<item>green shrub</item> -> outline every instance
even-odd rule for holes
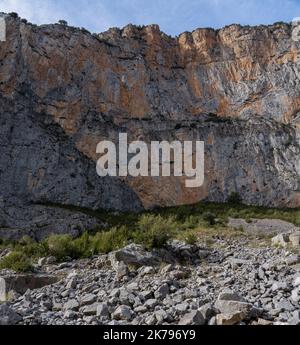
[[[24,253],[25,256],[36,259],[47,255],[47,251],[45,247],[44,243],[38,243],[28,236],[24,236],[23,238],[18,241],[20,242],[15,243],[14,248],[13,246],[14,251],[20,252]]]
[[[76,239],[72,241],[72,245],[71,252],[70,256],[75,259],[78,258],[87,258],[93,255],[93,252],[91,246],[91,240],[89,235],[86,231],[83,235]]]
[[[187,217],[182,225],[182,228],[185,229],[192,229],[197,227],[198,225],[199,227],[199,217],[197,216],[190,216],[188,217]]]
[[[91,34],[90,31],[83,27],[82,28],[81,26],[80,31],[86,34]]]
[[[192,212],[191,213],[191,208],[187,206],[183,205],[176,207],[176,219],[179,221],[184,221],[190,216]]]
[[[145,215],[141,217],[138,223],[138,230],[134,234],[133,238],[134,242],[142,245],[148,250],[155,248],[160,248],[164,247],[178,228],[178,225],[174,217],[164,218],[160,216],[149,215]]]
[[[0,269],[8,269],[12,270],[16,272],[23,273],[31,271],[32,269],[31,261],[30,260],[24,253],[15,251],[10,254],[2,259],[1,258],[0,265]]]
[[[91,240],[91,251],[95,254],[106,254],[114,250],[120,249],[128,244],[131,236],[129,230],[125,225],[119,228],[115,227],[108,231],[100,232],[93,236]]]
[[[18,18],[19,17],[18,13],[14,12],[10,12],[12,13],[9,13],[9,17],[10,16],[14,18]]]
[[[203,219],[208,225],[212,226],[216,224],[216,219],[215,221],[216,215],[210,212],[205,212],[206,213],[203,213],[202,217]]]
[[[196,235],[193,233],[188,233],[185,238],[185,242],[190,245],[194,245],[196,244],[198,240]]]
[[[58,23],[59,24],[63,26],[67,26],[68,24],[68,22],[64,20],[59,20]]]
[[[74,258],[74,259],[79,257],[80,256],[75,247],[71,236],[69,235],[52,235],[46,240],[45,244],[47,248],[47,251],[49,255],[56,257],[57,260],[62,261],[68,257]]]
[[[240,204],[242,200],[241,199],[240,195],[238,193],[234,192],[233,193],[232,192],[228,198],[228,203],[233,204]]]

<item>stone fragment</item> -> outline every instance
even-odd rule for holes
[[[93,294],[89,294],[85,295],[81,298],[80,303],[82,306],[89,305],[93,304],[97,299],[97,296]]]
[[[155,292],[154,295],[156,299],[162,299],[166,298],[169,293],[169,288],[168,284],[164,284],[158,288]]]
[[[287,246],[289,242],[289,235],[287,234],[280,234],[272,238],[272,245],[275,246],[287,247]]]
[[[125,263],[122,261],[123,262],[119,262],[117,266],[116,275],[117,275],[117,279],[121,279],[128,276],[129,274],[129,270]]]
[[[294,287],[296,287],[300,286],[300,276],[297,276],[294,281],[293,284]]]
[[[95,316],[97,313],[99,304],[97,303],[95,303],[91,305],[88,305],[84,307],[81,309],[84,315],[87,316]]]
[[[21,321],[22,319],[22,317],[18,314],[7,304],[0,304],[0,326],[15,325]]]
[[[140,267],[145,266],[155,266],[160,263],[160,259],[155,254],[145,251],[142,246],[132,244],[124,248],[111,253],[110,252],[109,258],[113,266],[114,267],[118,268],[118,263],[123,262],[125,265],[130,266]]]
[[[216,321],[217,325],[222,325],[220,326],[227,325],[234,325],[238,324],[245,319],[245,315],[244,312],[242,312],[238,311],[238,312],[223,314],[218,314],[216,317]]]
[[[122,320],[129,321],[131,320],[133,315],[133,311],[128,306],[124,305],[118,307],[112,315],[113,319],[118,320]]]
[[[77,311],[79,308],[79,304],[77,300],[73,299],[68,301],[64,304],[64,310],[75,311]]]
[[[205,324],[205,320],[201,313],[197,310],[196,310],[187,314],[182,317],[179,323],[179,325],[203,325]]]
[[[298,233],[294,233],[289,236],[289,240],[291,244],[294,248],[299,248],[300,246],[300,232],[296,232]]]
[[[279,290],[286,290],[288,286],[286,282],[275,282],[272,286],[271,288],[273,292],[275,292]]]
[[[207,322],[214,316],[215,316],[215,310],[212,304],[210,303],[208,303],[199,308],[199,311]]]

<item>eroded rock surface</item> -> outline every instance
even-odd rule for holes
[[[62,25],[35,26],[7,16],[7,41],[0,44],[0,154],[0,224],[2,228],[20,228],[6,213],[8,205],[29,205],[33,203],[72,205],[94,209],[101,208],[134,211],[155,206],[166,206],[197,202],[201,200],[225,202],[232,193],[238,193],[245,203],[269,206],[300,206],[299,182],[300,164],[299,119],[300,92],[299,71],[299,43],[292,40],[292,26],[287,24],[255,27],[230,26],[220,30],[198,29],[191,33],[184,33],[176,38],[167,37],[156,25],[140,28],[130,25],[122,29],[112,29],[100,35],[92,35],[84,31]],[[130,140],[204,140],[206,155],[204,187],[187,190],[184,178],[99,178],[96,173],[96,147],[99,141],[107,139],[117,142],[119,132],[127,132]]]

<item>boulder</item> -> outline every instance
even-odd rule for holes
[[[109,258],[114,269],[117,271],[119,266],[119,263],[122,262],[127,266],[141,267],[144,266],[154,266],[159,265],[161,261],[158,256],[152,253],[146,252],[142,246],[132,244],[124,248],[111,253],[110,252]]]
[[[5,302],[8,294],[12,291],[14,291],[20,294],[24,294],[28,290],[33,290],[41,288],[48,285],[51,285],[58,282],[62,278],[57,276],[46,274],[9,274],[0,276],[0,302]]]
[[[129,321],[132,319],[133,313],[133,312],[130,307],[126,306],[127,305],[123,305],[119,307],[118,307],[113,314],[113,319],[118,320],[122,320]]]
[[[208,321],[213,317],[214,317],[216,313],[214,308],[212,304],[211,303],[207,303],[209,304],[206,304],[201,307],[200,307],[199,311],[202,315],[206,321]]]
[[[64,306],[64,310],[67,311],[77,311],[79,308],[79,304],[77,300],[73,299],[72,299],[68,301],[67,301]]]
[[[300,286],[298,287],[293,290],[292,289],[291,297],[291,301],[297,304],[300,302]]]
[[[236,301],[243,302],[245,301],[239,294],[235,292],[230,289],[225,289],[219,294],[218,299],[220,301]]]
[[[155,306],[157,306],[159,304],[157,300],[155,299],[149,299],[145,302],[144,306],[145,304],[145,307],[149,308],[150,310],[155,308]]]
[[[289,242],[289,235],[287,234],[280,234],[272,238],[272,245],[274,246],[287,247],[287,246]]]
[[[232,301],[228,301],[218,300],[215,304],[215,308],[221,312],[223,314],[231,314],[239,312],[243,312],[245,316],[250,316],[250,314],[253,308],[252,304],[244,302]]]
[[[205,320],[201,312],[197,310],[195,310],[183,316],[179,323],[180,326],[189,325],[194,325],[196,326],[205,324]]]
[[[294,281],[293,284],[294,287],[296,287],[300,286],[300,276],[297,276]]]
[[[18,323],[22,320],[22,317],[13,310],[10,308],[8,304],[0,304],[0,326],[12,325],[16,325]]]
[[[141,268],[139,273],[141,277],[148,275],[156,274],[155,273],[155,269],[153,267],[149,266],[147,267],[143,267],[142,270]]]
[[[97,316],[103,318],[108,318],[109,316],[109,309],[107,303],[102,303],[97,306]]]
[[[166,298],[170,291],[169,292],[169,288],[168,284],[164,284],[158,288],[155,292],[154,295],[156,299],[162,299]]]
[[[250,314],[253,308],[252,304],[245,302],[245,300],[240,296],[236,293],[230,290],[226,290],[220,294],[215,304],[215,309],[216,309],[222,314],[227,314],[231,315],[235,314],[239,314],[239,312],[243,313],[243,318],[250,316]]]
[[[95,316],[97,313],[98,308],[99,304],[97,303],[95,303],[91,305],[88,305],[84,307],[81,309],[82,313],[86,316]]]
[[[299,248],[300,246],[300,232],[296,232],[298,233],[294,233],[289,236],[289,240],[291,244],[294,248]]]
[[[283,290],[283,291],[287,290],[288,286],[286,282],[274,282],[271,288],[273,292],[280,291],[278,290]]]
[[[217,325],[222,325],[220,326],[227,325],[234,325],[238,324],[245,319],[245,315],[244,312],[242,312],[238,311],[238,312],[223,314],[218,314],[216,317],[216,321]]]
[[[267,326],[272,325],[272,321],[264,319],[259,318],[257,322],[257,325],[262,326]]]
[[[120,280],[121,279],[129,275],[130,272],[129,269],[123,261],[122,261],[118,263],[116,272],[117,278],[118,279]]]
[[[81,306],[90,305],[97,301],[97,296],[93,294],[86,294],[88,295],[84,295],[81,299],[80,302]]]
[[[292,313],[292,317],[289,321],[289,325],[300,325],[300,310],[297,310]]]

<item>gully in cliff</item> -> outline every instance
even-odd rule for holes
[[[128,137],[126,133],[120,133],[118,147],[112,141],[103,141],[98,144],[96,152],[102,155],[97,163],[97,172],[100,177],[110,176],[115,177],[125,177],[129,176],[136,177],[140,176],[145,177],[149,176],[156,177],[160,176],[167,177],[173,176],[178,177],[186,176],[188,178],[185,183],[187,188],[198,188],[202,186],[204,182],[204,142],[200,141],[186,141],[182,142],[178,141],[169,142],[165,141],[160,142],[156,141],[152,141],[149,148],[148,144],[142,141],[135,141],[128,145]]]

